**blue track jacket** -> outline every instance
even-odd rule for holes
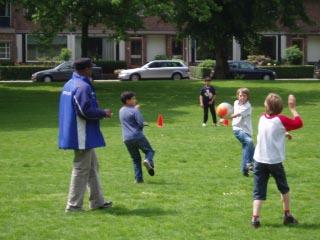
[[[99,109],[95,91],[90,81],[87,77],[79,75],[78,73],[74,72],[71,79],[64,85],[60,98],[59,115],[59,148],[64,149],[75,149],[82,150],[105,146],[105,142],[102,134],[100,130],[99,120],[107,116],[106,115],[105,110]]]

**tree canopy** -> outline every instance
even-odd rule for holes
[[[226,78],[228,73],[227,54],[227,44],[232,41],[233,37],[241,44],[245,44],[257,38],[259,33],[263,31],[274,30],[282,26],[292,28],[296,28],[298,20],[310,22],[305,12],[303,0],[209,0],[160,0],[156,2],[162,7],[153,8],[153,11],[158,13],[162,18],[175,24],[182,36],[190,36],[194,39],[196,39],[198,44],[205,45],[209,52],[215,50],[216,62],[216,76],[220,78]]]
[[[28,18],[37,24],[39,34],[40,32],[44,40],[50,40],[60,32],[64,30],[68,30],[75,31],[76,29],[80,29],[82,34],[81,49],[82,47],[82,56],[87,56],[88,34],[89,26],[94,26],[101,23],[106,29],[114,31],[114,35],[123,37],[128,29],[137,29],[141,27],[143,23],[140,13],[144,8],[144,1],[138,0],[64,0],[54,1],[32,0],[16,0],[14,1],[28,11]]]

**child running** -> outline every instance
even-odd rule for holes
[[[252,123],[251,119],[252,109],[251,105],[249,101],[250,93],[248,88],[239,88],[236,93],[237,99],[234,103],[234,112],[231,116],[232,120],[232,126],[234,135],[239,141],[242,145],[242,154],[241,171],[244,176],[249,177],[249,170],[252,170],[254,149],[254,144],[252,138]]]
[[[283,204],[283,224],[288,225],[294,225],[299,222],[292,216],[290,209],[290,200],[289,189],[283,164],[282,163],[285,158],[285,139],[286,135],[291,140],[291,136],[287,131],[295,130],[302,127],[303,123],[301,118],[296,110],[296,100],[293,95],[289,95],[288,100],[288,107],[292,114],[293,118],[291,118],[281,115],[283,108],[283,103],[281,97],[271,92],[266,98],[264,103],[265,109],[265,113],[260,118],[258,126],[257,144],[254,155],[254,175],[253,206],[252,226],[256,228],[260,227],[260,212],[263,201],[266,200],[267,190],[267,186],[270,175],[274,178],[278,189],[280,191]]]
[[[145,159],[143,163],[147,170],[150,176],[154,176],[154,166],[153,157],[155,153],[147,139],[143,133],[143,129],[145,125],[144,120],[139,110],[139,104],[138,106],[135,93],[127,91],[121,94],[121,99],[123,106],[119,112],[119,116],[122,128],[123,140],[132,159],[134,168],[135,178],[135,183],[144,183],[143,176],[141,165],[141,160],[140,149],[145,155]]]

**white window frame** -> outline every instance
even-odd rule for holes
[[[5,57],[0,57],[0,59],[5,60],[6,60],[10,59],[11,51],[11,46],[10,42],[0,42],[0,48],[1,56],[4,52]],[[1,44],[5,44],[4,47],[1,47]]]

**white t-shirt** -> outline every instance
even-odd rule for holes
[[[266,115],[262,115],[259,121],[258,128],[257,143],[254,154],[254,160],[261,163],[276,164],[282,162],[285,158],[285,132],[296,129],[302,127],[303,124],[301,118],[298,116],[293,119],[287,117],[282,115],[276,115],[270,116]]]
[[[233,130],[241,129],[242,130],[251,136],[252,136],[253,131],[252,128],[252,119],[251,121],[252,108],[250,103],[248,100],[246,103],[242,104],[239,103],[239,99],[234,102],[234,114],[236,114],[240,113],[240,115],[239,116],[232,119],[232,122]]]

